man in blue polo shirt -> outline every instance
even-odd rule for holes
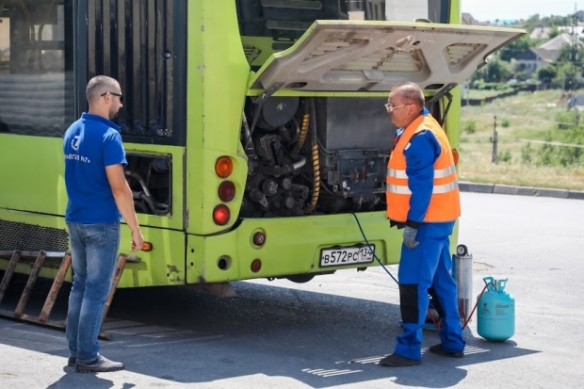
[[[123,97],[119,83],[115,79],[105,76],[96,76],[89,81],[85,90],[90,109],[65,132],[63,143],[65,162],[65,182],[69,200],[65,217],[69,231],[74,277],[69,302],[66,332],[70,353],[68,366],[75,366],[77,372],[106,372],[124,369],[123,363],[111,361],[100,354],[98,340],[105,301],[110,289],[117,259],[120,241],[120,219],[124,219],[132,231],[132,251],[139,251],[144,243],[134,208],[132,192],[125,178],[123,166],[127,164],[119,126],[110,120],[116,116],[122,105]]]

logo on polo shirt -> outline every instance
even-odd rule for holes
[[[71,142],[71,148],[76,151],[80,150],[79,149],[80,140],[80,136],[78,135],[76,136],[75,136]]]

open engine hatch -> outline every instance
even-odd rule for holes
[[[486,63],[486,57],[494,51],[524,34],[523,30],[474,26],[425,23],[406,23],[375,21],[331,21],[317,20],[291,48],[272,55],[255,75],[250,85],[254,89],[283,89],[305,91],[389,91],[395,84],[406,81],[414,82],[424,89],[435,92],[450,84],[458,84],[464,81],[475,71]]]

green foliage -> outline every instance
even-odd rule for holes
[[[466,133],[471,134],[475,133],[476,129],[476,122],[473,120],[469,120],[471,121],[468,121],[463,124],[463,128]]]
[[[502,118],[501,126],[505,128],[509,127],[510,123],[509,119],[504,118],[503,120]]]
[[[558,67],[558,72],[557,76],[554,80],[554,83],[559,86],[564,90],[568,90],[576,88],[577,84],[578,70],[577,66],[571,63],[564,63]]]
[[[538,80],[543,82],[547,81],[551,81],[557,77],[557,68],[552,65],[547,65],[545,66],[540,68],[537,73]]]
[[[565,146],[558,147],[557,161],[563,166],[580,165],[584,165],[584,148]],[[584,128],[580,127],[567,130],[563,137],[563,143],[569,144],[584,145]]]
[[[512,156],[509,150],[506,150],[499,152],[497,156],[497,161],[506,163],[507,162],[511,162],[512,158]]]
[[[561,138],[561,145],[545,144],[537,151],[537,159],[536,164],[540,166],[561,166],[565,167],[572,166],[584,166],[584,148],[571,146],[572,145],[579,145],[584,146],[584,127],[576,127],[566,131]],[[551,133],[548,133],[546,137],[546,141],[551,142],[553,138]]]
[[[511,74],[511,68],[509,63],[496,58],[489,60],[487,65],[475,72],[471,77],[471,83],[476,89],[476,83],[481,80],[486,83],[500,83],[508,79]]]
[[[485,70],[486,74],[485,80],[488,82],[502,82],[507,79],[508,79],[511,74],[510,66],[507,62],[497,59],[489,61],[487,65]]]
[[[522,147],[521,152],[521,159],[522,163],[527,164],[531,164],[531,163],[533,159],[532,155],[534,151],[532,147],[531,148],[531,143],[527,143],[526,145]]]
[[[555,147],[550,144],[543,144],[537,153],[536,166],[553,166],[554,162],[554,155]],[[551,133],[548,132],[545,138],[546,141],[551,142],[553,138]]]
[[[560,35],[560,31],[559,31],[557,26],[553,26],[549,32],[548,34],[548,38],[551,39],[552,39]]]
[[[555,120],[559,129],[567,129],[572,128],[578,125],[579,119],[579,115],[577,111],[573,110],[572,111],[560,112],[555,115]]]
[[[498,51],[500,59],[504,61],[511,61],[511,59],[516,58],[531,47],[533,47],[534,43],[532,39],[527,35],[523,35],[522,37],[510,43]]]

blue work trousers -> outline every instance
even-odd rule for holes
[[[462,329],[458,307],[456,285],[451,273],[452,265],[452,259],[449,248],[449,237],[453,231],[454,222],[445,223],[423,223],[417,231],[416,240],[420,244],[411,250],[402,244],[401,255],[398,274],[400,294],[400,307],[403,325],[403,334],[397,338],[397,342],[394,352],[409,359],[421,360],[422,329],[426,319],[429,302],[428,289],[433,286],[444,313],[439,334],[443,349],[447,351],[458,352],[464,349],[465,343],[462,337]]]
[[[120,224],[86,224],[68,223],[70,238],[73,273],[73,283],[69,299],[66,333],[66,337],[69,345],[70,356],[75,357],[79,363],[88,364],[96,360],[99,350],[98,335],[100,330],[105,302],[111,287],[114,270],[117,261],[120,239]]]

